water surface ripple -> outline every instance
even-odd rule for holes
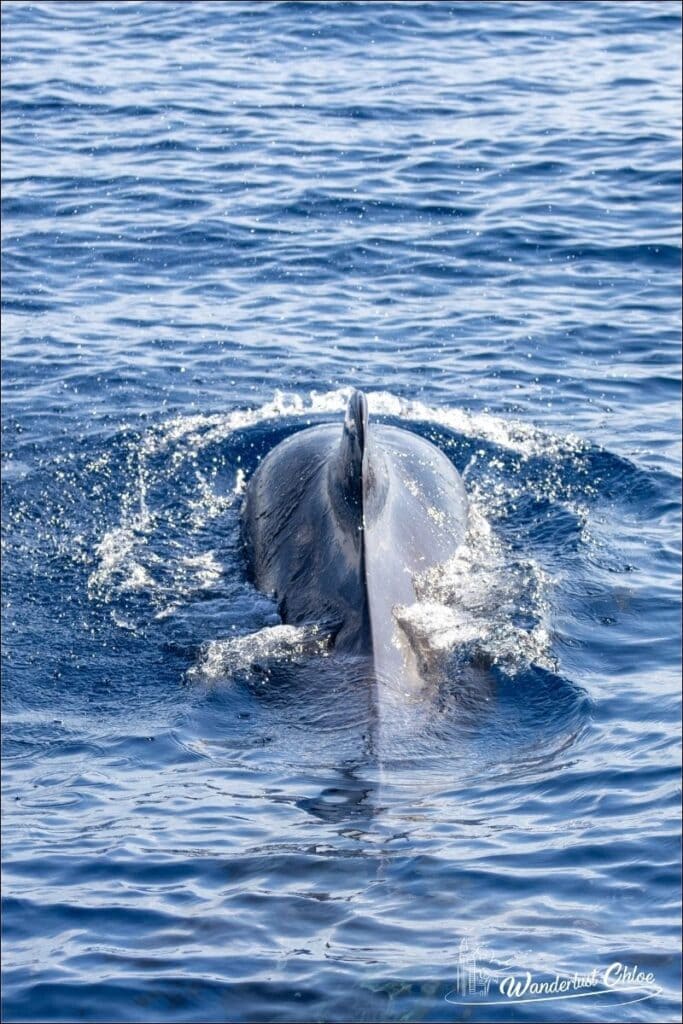
[[[9,1021],[666,1021],[679,1016],[679,694],[680,5],[672,2],[500,3],[3,3],[3,456],[4,1018]],[[379,743],[369,727],[362,669],[330,658],[321,639],[281,630],[273,604],[247,582],[237,526],[241,491],[262,453],[302,425],[339,420],[351,386],[367,390],[372,417],[430,437],[465,475],[475,515],[463,556],[401,615],[417,649],[439,659],[442,684],[428,699],[388,708]],[[601,971],[616,960],[654,974],[659,993],[468,1007],[494,995],[502,975],[530,971],[538,980]],[[475,994],[457,989],[476,956]]]

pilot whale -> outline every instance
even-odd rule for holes
[[[416,603],[416,579],[448,560],[462,543],[467,529],[468,503],[462,479],[448,458],[429,441],[407,430],[369,421],[366,395],[355,390],[350,397],[343,425],[319,425],[299,431],[277,445],[263,459],[247,484],[242,513],[242,535],[255,587],[277,599],[279,613],[285,623],[297,625],[323,623],[333,632],[334,651],[369,658],[374,677],[403,686],[419,686],[422,682],[416,657],[394,614],[396,607]]]

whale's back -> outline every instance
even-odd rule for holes
[[[467,520],[467,500],[460,476],[445,455],[424,438],[402,429],[368,422],[365,397],[355,391],[342,429],[327,425],[305,429],[282,442],[265,457],[248,486],[242,515],[243,533],[254,582],[259,589],[275,596],[283,621],[295,624],[324,622],[336,633],[335,646],[338,650],[372,655],[377,671],[390,676],[415,672],[393,613],[396,607],[416,601],[415,580],[424,572],[449,559],[464,538]]]

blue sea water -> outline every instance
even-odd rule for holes
[[[3,464],[4,1018],[8,1021],[664,1021],[680,1015],[679,671],[680,389],[680,5],[672,2],[464,2],[452,3],[3,3]],[[335,658],[308,650],[247,581],[238,528],[240,494],[260,455],[308,423],[339,421],[351,386],[368,392],[371,418],[413,429],[437,443],[465,475],[474,517],[465,552],[421,605],[405,611],[404,625],[416,646],[442,658],[446,678],[433,693],[395,709],[380,749],[367,746],[367,707]],[[564,999],[500,995],[505,976],[547,981],[595,973],[593,982]],[[653,976],[650,982],[606,992],[602,973],[616,962]]]

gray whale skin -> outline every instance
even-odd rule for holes
[[[379,679],[418,686],[421,680],[414,652],[394,615],[394,609],[417,601],[414,578],[448,560],[462,543],[467,527],[467,500],[462,479],[447,457],[429,441],[404,429],[368,422],[367,400],[361,391],[351,394],[343,425],[319,425],[295,433],[267,453],[248,483],[242,513],[242,533],[253,581],[258,589],[275,597],[283,622],[298,625],[324,623],[334,632],[334,651],[371,658],[371,672]]]

